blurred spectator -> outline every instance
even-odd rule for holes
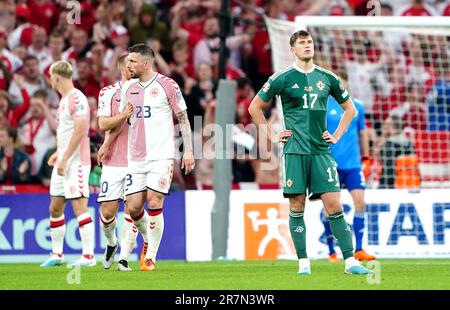
[[[450,16],[450,4],[446,4],[444,3],[446,6],[443,7],[442,11],[442,15],[445,16]]]
[[[204,38],[197,43],[194,50],[194,67],[197,68],[200,63],[205,63],[212,64],[213,60],[211,55],[213,51],[219,49],[220,40],[219,36],[220,30],[219,25],[219,21],[217,17],[210,17],[205,21],[204,28]],[[230,48],[230,64],[234,66],[239,66],[240,57],[235,55],[236,53],[239,54],[238,49],[244,44],[251,41],[252,38],[249,34],[246,33],[238,35],[230,36],[226,38],[226,45],[229,50]]]
[[[263,85],[273,73],[272,64],[271,51],[271,47],[267,30],[261,30],[256,32],[251,42],[252,52],[249,58],[255,68],[248,71],[249,76],[254,83],[255,89],[260,89]]]
[[[347,0],[347,1],[353,12],[353,15],[362,16],[366,16],[369,12],[369,8],[367,8],[367,3],[368,5],[369,0]]]
[[[114,29],[108,38],[113,46],[109,49],[108,49],[104,58],[104,65],[109,68],[111,63],[115,63],[116,58],[121,55],[127,52],[128,46],[129,48],[130,38],[128,30],[122,25],[117,25]]]
[[[7,90],[9,86],[10,81],[12,77],[12,73],[16,72],[22,65],[22,60],[18,57],[12,53],[6,48],[7,44],[7,35],[6,29],[0,26],[0,90]]]
[[[171,28],[170,37],[173,39],[179,39],[187,42],[190,49],[194,49],[196,45],[203,37],[205,19],[209,16],[208,11],[202,8],[202,2],[189,0],[179,1],[172,7],[170,12],[171,16]]]
[[[109,10],[111,6],[100,4],[97,8],[95,12],[95,18],[97,22],[93,26],[93,39],[97,42],[103,42],[107,40],[107,39],[113,31],[116,26],[113,22],[111,13]]]
[[[236,80],[240,78],[245,77],[245,74],[240,68],[233,65],[229,62],[229,51],[230,50],[226,49],[224,55],[223,54],[225,65],[225,76],[224,78],[228,80]],[[213,68],[213,72],[214,78],[217,82],[219,80],[220,50],[219,48],[213,48],[210,50],[211,56],[211,63]]]
[[[58,10],[56,4],[55,6],[54,1],[46,0],[27,0],[28,5],[32,13],[30,17],[30,23],[38,25],[45,29],[47,33],[51,33],[51,28],[54,23],[54,18],[57,14]]]
[[[18,124],[28,111],[30,103],[30,99],[27,91],[24,87],[23,82],[23,78],[18,75],[14,76],[16,83],[20,89],[23,100],[23,104],[22,104],[17,107],[13,108],[12,105],[12,100],[10,95],[6,91],[0,90],[0,112],[3,117],[3,122],[8,125],[16,128],[20,125]]]
[[[92,97],[97,98],[100,90],[101,89],[99,81],[96,79],[92,70],[92,63],[89,59],[85,58],[81,58],[77,60],[76,64],[78,75],[77,79],[74,80],[74,87],[80,90],[88,97]]]
[[[442,69],[442,73],[440,78],[434,84],[430,93],[428,97],[428,125],[427,130],[450,130],[450,71],[449,64],[450,63],[446,62]]]
[[[255,94],[254,90],[252,86],[252,81],[244,77],[237,80],[236,99],[237,106],[236,109],[237,119],[237,123],[245,127],[246,126],[251,123],[251,117],[248,111],[248,108]]]
[[[48,52],[48,56],[40,66],[41,68],[45,68],[40,72],[43,72],[48,84],[50,77],[49,71],[51,64],[62,59],[62,54],[65,45],[64,40],[62,33],[58,31],[53,31],[49,37]]]
[[[29,54],[34,56],[38,59],[40,66],[40,72],[43,73],[46,68],[48,64],[51,60],[50,59],[49,51],[46,45],[47,41],[47,34],[44,28],[40,27],[36,27],[32,34],[32,42],[28,49]]]
[[[361,37],[356,37],[352,49],[354,60],[349,60],[345,62],[345,67],[349,77],[348,84],[353,97],[360,99],[364,103],[364,107],[366,111],[366,115],[369,117],[374,113],[373,108],[375,92],[377,91],[385,96],[391,91],[388,79],[383,69],[385,59],[384,55],[381,55],[379,60],[371,62],[367,57],[369,49],[372,45],[378,47],[382,44],[378,38],[371,41],[367,39],[363,41]],[[385,53],[387,49],[376,48],[376,49]]]
[[[435,8],[427,4],[424,4],[424,0],[411,0],[411,5],[407,7],[399,8],[400,15],[403,16],[434,16],[439,15]]]
[[[23,44],[18,44],[12,51],[12,53],[16,56],[23,62],[24,59],[29,55],[28,52],[28,48],[27,46]]]
[[[62,53],[62,58],[71,62],[75,64],[77,59],[84,57],[87,51],[88,39],[88,35],[84,30],[80,29],[76,29],[71,33],[70,40],[70,46],[67,50]],[[76,76],[75,74],[74,72],[74,76]]]
[[[170,50],[171,44],[170,39],[170,35],[169,31],[167,27],[163,22],[158,20],[156,8],[153,5],[143,4],[140,10],[138,23],[130,25],[131,41],[132,44],[136,44],[141,43],[149,44],[151,40],[158,40],[161,44],[161,54],[166,57]]]
[[[387,43],[390,48],[398,54],[402,53],[403,51],[404,44],[409,41],[411,37],[410,33],[398,31],[384,31],[383,36],[384,42]],[[393,16],[394,14],[393,8],[390,4],[382,3],[381,6],[381,16]]]
[[[23,77],[22,85],[18,85],[16,80],[12,81],[9,90],[12,99],[12,103],[13,107],[18,106],[24,102],[24,99],[22,95],[21,87],[25,88],[29,95],[33,95],[37,90],[42,89],[48,89],[44,78],[39,69],[39,63],[38,59],[34,56],[28,55],[24,60],[22,69]],[[53,105],[58,101],[57,95],[53,92],[51,92],[51,96],[49,92],[49,97]]]
[[[409,55],[407,59],[406,66],[406,83],[408,84],[414,82],[416,82],[426,86],[426,89],[428,92],[436,79],[436,73],[431,65],[426,64],[423,54],[426,50],[418,38],[412,38],[408,44]]]
[[[19,134],[20,139],[25,151],[31,160],[31,175],[33,179],[33,183],[40,183],[38,176],[44,158],[48,150],[56,147],[56,139],[55,135],[57,127],[57,121],[51,112],[47,94],[45,90],[38,90],[31,98],[29,111],[30,113],[30,118],[20,131]]]
[[[196,128],[194,125],[195,124],[194,119],[195,116],[199,116],[203,117],[206,108],[215,98],[214,94],[216,86],[213,77],[213,73],[211,65],[203,63],[199,65],[197,72],[197,80],[195,84],[191,87],[185,87],[185,99],[187,104],[189,121],[193,130]]]
[[[172,50],[172,55],[173,61],[169,63],[169,69],[170,71],[169,76],[175,79],[178,84],[178,79],[175,78],[175,75],[181,76],[185,81],[189,78],[195,78],[195,70],[193,64],[189,60],[189,54],[188,45],[184,41],[178,40],[173,43]]]
[[[30,182],[31,163],[27,155],[14,146],[17,139],[17,129],[10,126],[4,127],[0,127],[0,184],[25,184]]]
[[[15,23],[15,12],[16,6],[14,1],[12,0],[2,0],[4,1],[0,1],[0,27],[6,29],[8,32],[13,30]]]
[[[377,94],[374,99],[374,104],[373,108],[374,114],[374,122],[373,126],[377,133],[381,135],[381,127],[384,120],[388,117],[390,112],[397,107],[407,100],[406,97],[406,88],[405,75],[406,69],[404,65],[401,61],[397,60],[390,64],[389,77],[389,82],[392,86],[391,92],[386,97],[381,94]]]
[[[16,7],[16,14],[15,12],[16,20],[16,24],[15,28],[8,37],[8,46],[12,51],[17,45],[22,44],[28,46],[32,43],[32,35],[34,31],[35,27],[29,23],[31,12],[28,6],[24,4],[21,4]]]
[[[54,149],[49,149],[46,153],[42,161],[40,170],[38,176],[41,181],[41,184],[48,187],[50,186],[50,181],[52,173],[53,167],[48,165],[48,160],[50,159],[51,155],[55,153],[56,152],[56,148],[52,148]]]
[[[427,111],[426,102],[425,98],[426,94],[424,86],[420,84],[412,82],[414,83],[409,84],[406,90],[406,100],[394,109],[391,109],[389,113],[390,116],[395,115],[402,119],[403,124],[405,128],[411,128],[417,130],[425,130],[427,127],[427,116],[426,118]]]
[[[414,150],[412,141],[406,135],[403,129],[403,122],[398,116],[394,115],[386,120],[383,125],[382,134],[378,147],[379,151],[377,154],[382,163],[382,168],[379,188],[394,188],[396,171],[395,170],[395,161],[398,156],[405,155],[414,154]]]

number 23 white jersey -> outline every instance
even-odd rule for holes
[[[173,113],[177,114],[187,109],[186,104],[179,87],[177,83],[171,79],[163,75],[156,73],[154,77],[149,81],[145,83],[135,80],[127,81],[123,86],[121,94],[121,99],[119,111],[123,111],[129,102],[134,106],[134,113],[127,122],[129,126],[128,147],[128,152],[129,168],[145,169],[145,164],[152,160],[171,159],[175,158],[175,141],[174,139],[175,131],[173,119]]]

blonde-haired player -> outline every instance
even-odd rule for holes
[[[82,244],[82,257],[70,266],[93,266],[97,264],[94,255],[94,225],[88,210],[89,187],[88,183],[90,168],[90,146],[88,134],[89,126],[89,106],[86,96],[79,90],[74,87],[72,79],[72,66],[66,61],[57,61],[50,68],[50,80],[52,88],[58,91],[62,97],[59,104],[58,115],[59,122],[57,129],[57,151],[49,158],[49,165],[54,166],[51,178],[50,191],[51,198],[50,209],[50,231],[52,243],[52,252],[50,257],[40,266],[45,267],[60,265],[64,262],[63,249],[65,230],[64,212],[66,201],[70,200],[79,225]]]

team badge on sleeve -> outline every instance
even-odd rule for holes
[[[263,92],[267,92],[270,88],[270,84],[271,83],[267,82],[263,85],[262,91],[263,89]]]

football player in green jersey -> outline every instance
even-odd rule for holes
[[[310,274],[311,270],[306,251],[306,229],[304,221],[304,212],[306,195],[311,199],[321,199],[328,214],[331,228],[334,235],[338,240],[345,262],[345,273],[354,274],[366,274],[372,272],[360,264],[353,256],[353,243],[351,230],[344,219],[343,210],[340,200],[340,187],[336,163],[331,154],[329,143],[336,144],[348,127],[353,118],[356,114],[356,110],[348,92],[336,75],[329,71],[313,64],[314,48],[313,38],[307,31],[301,30],[294,33],[290,39],[290,48],[295,60],[293,65],[271,76],[252,101],[249,110],[254,122],[258,125],[262,135],[284,144],[280,163],[283,174],[283,192],[285,197],[289,198],[290,211],[289,224],[291,234],[299,261],[299,269],[298,274]],[[281,117],[283,129],[277,137],[268,124],[263,112],[263,108],[274,97],[278,97],[281,110]],[[333,96],[345,111],[335,132],[331,134],[326,130],[327,104],[329,95]]]

